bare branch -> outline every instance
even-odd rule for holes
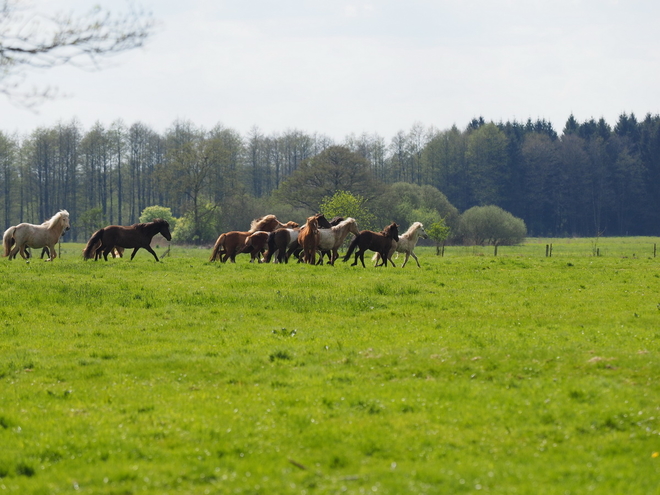
[[[102,59],[143,46],[155,28],[155,22],[150,14],[135,10],[122,15],[115,15],[98,7],[83,16],[68,14],[47,15],[27,9],[20,10],[14,0],[5,0],[0,3],[0,92],[18,103],[29,101],[31,106],[37,102],[55,97],[51,88],[29,92],[21,91],[26,75],[32,70],[42,70],[64,65],[70,65],[89,70],[100,70]]]

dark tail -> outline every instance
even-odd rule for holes
[[[87,260],[95,257],[96,251],[98,249],[98,245],[101,241],[101,238],[103,234],[104,229],[101,229],[92,234],[92,235],[83,251],[83,259]]]
[[[343,259],[344,262],[348,261],[350,258],[353,252],[357,246],[359,241],[360,236],[358,235],[354,237],[354,238],[350,245],[348,250],[346,254]]]

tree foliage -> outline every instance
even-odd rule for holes
[[[151,222],[157,219],[161,219],[167,221],[170,227],[170,231],[173,231],[175,229],[177,220],[172,213],[171,208],[157,205],[153,205],[145,208],[142,212],[139,218],[139,223],[146,223]]]
[[[369,210],[366,204],[367,202],[362,196],[353,194],[346,191],[338,191],[331,197],[327,197],[323,199],[320,205],[320,212],[324,214],[327,220],[338,216],[346,218],[351,217],[355,219],[358,225],[361,230],[370,230],[375,228],[376,218]]]
[[[449,237],[451,233],[450,227],[446,225],[445,221],[441,218],[439,221],[432,223],[425,229],[429,237],[429,238],[433,240],[436,246],[436,255],[439,255],[441,247]]]
[[[326,149],[317,155],[302,162],[299,167],[281,186],[277,193],[277,197],[282,201],[297,207],[307,208],[312,211],[318,211],[323,198],[331,197],[338,191],[346,191],[369,200],[377,196],[380,190],[380,185],[371,172],[367,161],[358,154],[345,147],[333,146]]]
[[[568,121],[564,134],[558,135],[546,120],[492,124],[477,118],[462,130],[455,127],[442,131],[418,127],[398,134],[389,145],[381,136],[365,134],[348,138],[343,147],[324,136],[297,131],[268,135],[254,129],[246,136],[220,125],[209,131],[179,120],[161,134],[141,123],[97,123],[87,131],[76,121],[36,129],[25,137],[0,132],[0,215],[6,227],[25,221],[41,223],[63,207],[71,213],[72,228],[67,238],[80,241],[87,239],[93,224],[79,221],[87,212],[100,208],[105,222],[125,225],[137,222],[142,210],[151,205],[166,205],[177,219],[186,215],[195,225],[210,221],[216,232],[206,235],[203,228],[189,238],[205,239],[229,230],[246,230],[252,219],[272,212],[299,223],[319,209],[323,200],[341,190],[364,199],[378,227],[395,220],[404,227],[417,220],[428,226],[442,218],[456,236],[459,213],[484,204],[487,198],[498,198],[492,203],[522,220],[532,236],[656,235],[660,219],[660,115],[649,115],[642,119],[624,113],[611,127],[604,120]]]

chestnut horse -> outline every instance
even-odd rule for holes
[[[298,237],[298,243],[302,248],[303,253],[302,257],[302,261],[314,265],[316,262],[316,251],[318,250],[319,238],[320,237],[318,223],[318,216],[312,216],[307,219],[306,224],[301,228]]]
[[[97,231],[92,235],[83,251],[83,257],[85,260],[93,258],[98,260],[99,252],[103,252],[103,257],[107,262],[108,256],[116,247],[127,248],[134,248],[129,260],[132,260],[141,247],[153,255],[156,261],[160,260],[150,245],[153,237],[159,233],[167,240],[171,241],[171,236],[168,222],[162,219],[155,219],[154,221],[146,223],[135,224],[131,226],[123,226],[111,225],[103,228]]]
[[[25,223],[10,227],[6,230],[3,236],[4,256],[14,259],[19,252],[26,261],[29,257],[26,250],[29,247],[37,249],[39,248],[48,247],[50,257],[47,261],[51,261],[57,256],[55,245],[64,232],[70,229],[69,213],[65,210],[61,210],[52,217],[52,218],[40,225]]]
[[[366,230],[360,232],[350,244],[348,251],[343,260],[345,262],[349,260],[353,252],[357,248],[355,255],[355,260],[351,266],[357,265],[359,258],[362,263],[363,267],[366,267],[364,261],[364,254],[366,250],[377,251],[383,260],[383,264],[378,266],[387,266],[388,256],[393,245],[399,239],[398,232],[398,226],[394,221],[380,233]],[[392,265],[395,266],[393,262],[389,260]]]
[[[245,251],[245,240],[251,234],[258,231],[270,232],[278,228],[288,227],[292,225],[298,226],[295,222],[291,222],[284,224],[278,221],[275,215],[266,215],[266,216],[253,220],[249,231],[233,231],[221,234],[216,241],[209,260],[212,262],[218,260],[224,263],[229,259],[234,264],[236,255],[242,252],[250,252],[251,248]]]

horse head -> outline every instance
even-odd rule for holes
[[[398,225],[394,222],[391,223],[391,224],[387,226],[384,230],[384,234],[388,237],[389,237],[398,242],[399,238],[398,229]]]
[[[314,234],[318,233],[319,225],[319,215],[315,215],[315,216],[308,217],[307,222],[307,226],[308,232]]]
[[[166,220],[160,219],[156,219],[155,218],[154,223],[158,223],[160,227],[159,232],[167,241],[171,241],[171,234],[169,228],[169,224]]]
[[[350,217],[345,220],[344,220],[348,225],[349,232],[357,236],[360,232],[357,226],[357,223],[355,219],[351,217]]]
[[[424,228],[422,223],[420,222],[418,222],[418,224],[417,231],[419,235],[420,236],[425,239],[428,239],[429,237]]]
[[[70,221],[69,214],[67,210],[60,210],[56,216],[60,227],[62,228],[62,232],[64,232],[70,230]]]

